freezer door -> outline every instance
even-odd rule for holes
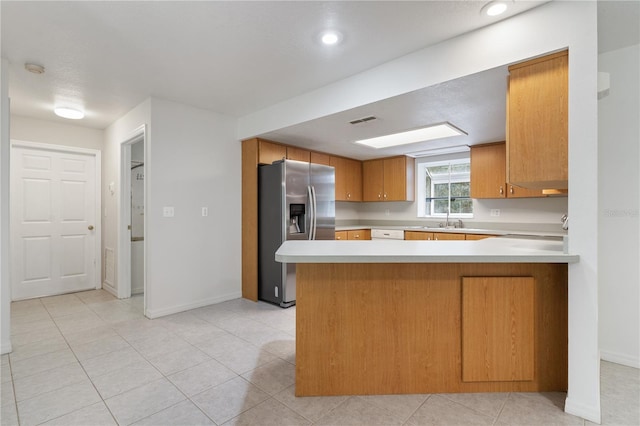
[[[285,198],[283,224],[285,231],[285,240],[305,240],[309,239],[312,221],[311,214],[311,207],[308,195],[308,191],[310,183],[309,178],[309,163],[290,160],[285,160],[283,163],[284,170],[283,177],[283,190],[285,193]]]
[[[316,225],[315,236],[315,240],[333,240],[335,237],[335,171],[334,167],[310,163],[310,184],[313,188],[315,193],[315,221]]]

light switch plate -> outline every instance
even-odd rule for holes
[[[174,217],[174,207],[170,206],[166,207],[163,207],[163,216],[166,217]]]
[[[499,217],[501,212],[500,213],[500,209],[491,209],[490,212],[490,216],[495,217]]]
[[[202,207],[202,215],[203,217],[207,217],[208,215],[208,207]]]

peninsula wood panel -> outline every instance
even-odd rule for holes
[[[534,374],[534,280],[530,277],[462,277],[462,380],[467,382],[506,381],[524,381],[533,380]]]
[[[509,392],[566,391],[567,384],[567,264],[297,264],[296,348],[296,396],[462,392]],[[462,277],[484,277],[488,276],[531,276],[535,281],[534,380],[501,382],[462,382]]]
[[[242,297],[250,300],[257,301],[258,291],[258,198],[258,169],[257,171],[259,144],[258,138],[242,141],[242,239]]]

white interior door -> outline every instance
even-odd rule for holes
[[[11,214],[12,300],[18,300],[96,288],[96,234],[98,227],[96,223],[96,157],[92,155],[13,146],[11,161]]]

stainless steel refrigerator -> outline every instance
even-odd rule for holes
[[[335,236],[335,168],[328,166],[290,160],[281,160],[269,165],[259,166],[258,205],[259,210],[258,233],[258,258],[259,262],[258,279],[258,295],[259,299],[287,307],[294,305],[296,299],[295,276],[295,265],[275,262],[275,253],[284,240],[333,240]]]

